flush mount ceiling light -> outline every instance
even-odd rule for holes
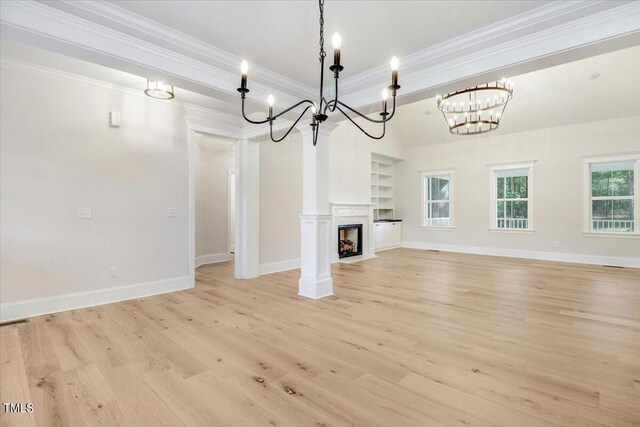
[[[380,139],[384,137],[386,130],[386,124],[394,115],[396,107],[396,93],[399,88],[398,81],[398,59],[394,56],[391,61],[391,67],[392,73],[390,86],[382,91],[382,111],[379,120],[370,118],[338,100],[338,84],[339,74],[343,69],[340,60],[341,39],[339,33],[335,33],[333,37],[334,57],[333,65],[328,68],[333,71],[335,83],[335,90],[334,99],[327,101],[323,95],[324,79],[324,63],[326,55],[324,48],[324,18],[323,14],[324,0],[319,0],[320,18],[319,22],[320,32],[319,39],[320,49],[319,54],[320,70],[319,103],[311,100],[303,100],[275,115],[273,106],[275,102],[274,97],[270,94],[267,100],[268,106],[268,117],[264,120],[255,121],[248,118],[245,113],[245,98],[249,90],[247,86],[248,63],[244,60],[241,65],[241,87],[237,89],[241,93],[242,107],[242,114],[245,120],[253,124],[260,124],[269,123],[271,140],[275,142],[280,142],[286,137],[307,112],[311,111],[311,125],[313,132],[313,146],[317,143],[318,130],[322,122],[328,118],[327,113],[338,110],[362,132],[372,139]],[[273,137],[273,123],[276,119],[300,106],[305,107],[293,124],[282,137],[278,139]],[[378,136],[374,136],[368,133],[349,116],[345,110],[350,112],[373,123],[382,124],[382,133]],[[390,114],[387,110],[387,100],[390,94],[392,98],[392,110]]]
[[[145,94],[154,99],[168,100],[175,98],[173,85],[167,84],[160,81],[152,80],[147,78],[147,87],[144,92]]]
[[[442,113],[449,127],[450,133],[456,135],[471,135],[489,132],[497,129],[507,104],[513,98],[513,84],[510,80],[502,79],[502,80],[449,93],[443,96],[437,95],[437,107]]]

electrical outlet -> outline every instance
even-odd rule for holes
[[[173,218],[177,217],[177,208],[168,208],[167,212],[167,216],[171,218]]]
[[[111,267],[110,270],[110,277],[113,278],[117,278],[118,276],[118,268],[116,267]]]
[[[554,241],[553,244],[553,246],[557,248],[558,247],[560,247],[560,241]]]

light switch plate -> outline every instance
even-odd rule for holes
[[[90,207],[80,207],[78,211],[78,218],[81,219],[92,219],[93,217],[93,209]]]
[[[177,208],[168,208],[167,212],[167,216],[171,218],[173,218],[177,217]]]
[[[120,127],[120,113],[118,112],[112,111],[110,112],[109,113],[109,126],[112,127],[116,127],[116,128]]]

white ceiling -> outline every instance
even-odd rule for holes
[[[513,100],[508,104],[499,129],[486,135],[494,135],[601,120],[640,115],[640,46],[626,49],[565,64],[542,70],[517,76],[509,76],[515,85]],[[400,107],[390,126],[401,138],[405,146],[418,146],[466,139],[471,143],[480,136],[456,136],[449,134],[445,120],[436,106],[435,97]],[[600,77],[594,80],[589,77],[594,73],[599,73]]]
[[[313,1],[132,1],[111,1],[110,3],[212,45],[225,51],[312,87],[317,87],[319,75],[318,58],[319,18],[318,3]],[[337,1],[328,0],[325,5],[325,48],[331,61],[331,37],[335,30],[342,34],[342,62],[345,67],[342,77],[346,78],[386,63],[394,54],[400,58],[461,35],[542,6],[550,2],[544,1]]]

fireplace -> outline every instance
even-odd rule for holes
[[[363,254],[362,235],[362,224],[351,224],[347,225],[338,225],[338,250],[339,258],[361,255]]]

